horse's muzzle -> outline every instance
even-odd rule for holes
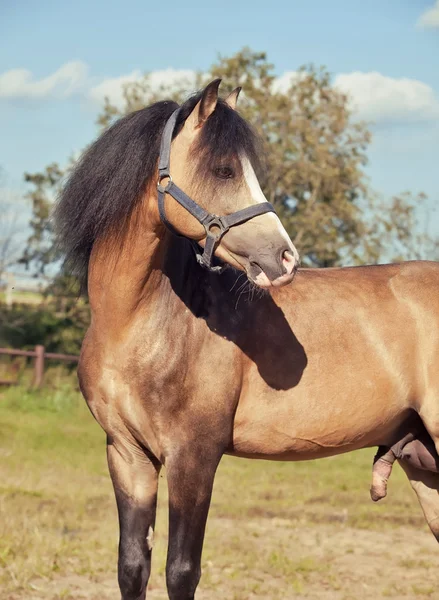
[[[293,279],[299,264],[299,257],[294,247],[283,251],[280,258],[279,265],[281,274],[278,276],[274,269],[264,269],[262,265],[258,264],[254,265],[259,271],[256,275],[254,272],[254,268],[249,274],[250,279],[257,285],[262,288],[281,287],[290,283]]]

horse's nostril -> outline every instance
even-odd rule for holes
[[[292,253],[288,250],[283,251],[282,259],[282,263],[286,273],[290,275],[294,270],[296,266],[296,260]]]

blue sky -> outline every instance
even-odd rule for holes
[[[352,95],[360,116],[374,120],[374,138],[369,152],[370,164],[367,171],[374,189],[388,196],[406,190],[423,191],[428,194],[431,213],[421,216],[429,221],[432,232],[439,233],[439,179],[437,175],[439,161],[439,0],[285,0],[266,2],[255,0],[224,0],[220,3],[168,1],[157,3],[146,0],[56,2],[28,0],[12,3],[0,0],[0,165],[5,170],[7,186],[19,191],[24,190],[23,171],[36,172],[55,160],[63,165],[71,154],[83,148],[96,134],[95,122],[102,96],[106,90],[116,98],[120,81],[146,71],[206,70],[219,54],[230,55],[244,46],[266,51],[280,78],[309,62],[328,67],[338,85]]]

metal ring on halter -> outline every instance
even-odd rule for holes
[[[162,193],[166,192],[168,187],[173,183],[172,176],[169,174],[160,174],[157,183],[157,189]],[[168,179],[168,183],[165,187],[161,185],[161,181],[166,178]]]
[[[229,226],[225,223],[223,218],[219,216],[215,215],[209,215],[209,219],[208,219],[202,223],[205,229],[207,235],[211,237],[216,240],[218,240],[229,230]],[[213,231],[212,228],[217,228],[220,230],[217,232]]]

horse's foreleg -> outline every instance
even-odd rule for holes
[[[216,451],[212,452],[205,448],[199,447],[191,447],[180,451],[166,461],[169,499],[169,537],[166,575],[168,592],[170,600],[193,600],[201,574],[201,555],[215,472],[222,453]]]
[[[418,498],[428,524],[435,537],[439,542],[439,473],[433,472],[418,468],[409,463],[404,460],[398,459],[399,463],[407,475],[412,486]]]
[[[152,456],[148,456],[135,442],[124,439],[114,439],[107,442],[107,453],[109,468],[114,487],[119,517],[120,537],[119,546],[118,577],[122,600],[144,600],[151,567],[151,553],[156,509],[158,477],[160,465]]]

